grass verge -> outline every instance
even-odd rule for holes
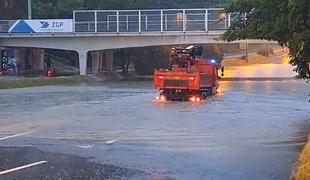
[[[0,79],[0,89],[9,89],[18,88],[31,87],[38,86],[55,85],[72,84],[83,83],[87,82],[87,79],[85,77],[79,76],[73,76],[69,77],[59,77],[49,78],[45,77],[35,78],[30,78],[10,79]]]
[[[299,158],[299,160],[296,168],[292,178],[294,180],[309,180],[310,178],[310,136],[308,142],[305,146]]]

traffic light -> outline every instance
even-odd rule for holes
[[[8,55],[7,51],[3,50],[1,50],[1,56],[0,67],[2,70],[6,70],[8,66]]]

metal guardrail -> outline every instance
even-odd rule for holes
[[[203,32],[225,30],[230,27],[231,21],[231,15],[224,12],[222,8],[212,8],[208,9],[169,9],[147,10],[78,10],[73,12],[73,20],[74,32],[81,33],[81,32],[90,33],[111,33],[134,32],[138,33],[147,32],[196,32]]]

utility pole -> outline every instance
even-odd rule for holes
[[[32,19],[32,0],[28,0],[28,19]]]

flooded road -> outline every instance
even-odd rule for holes
[[[174,102],[163,104],[159,104],[151,100],[157,95],[157,91],[153,89],[151,82],[130,82],[108,83],[104,85],[54,86],[6,90],[0,90],[0,138],[26,132],[30,133],[21,136],[0,140],[0,147],[34,147],[43,152],[59,153],[88,158],[91,157],[91,161],[123,167],[136,169],[147,173],[149,179],[289,179],[294,164],[310,129],[310,105],[309,101],[310,85],[302,81],[260,82],[246,81],[242,82],[221,82],[223,94],[209,98],[202,104],[196,105],[185,102]],[[145,175],[139,178],[144,179]]]

